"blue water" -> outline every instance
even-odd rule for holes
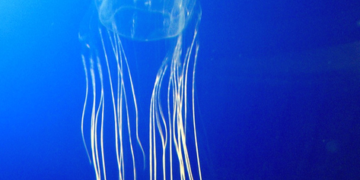
[[[279,0],[275,2],[261,1],[254,2],[233,0],[229,2],[202,1],[203,16],[200,28],[200,50],[197,69],[197,82],[198,132],[204,179],[360,179],[360,117],[360,26],[360,5],[358,1],[337,2],[317,1],[288,2]],[[45,179],[95,179],[94,173],[88,160],[81,140],[80,123],[85,90],[85,79],[80,55],[82,49],[77,35],[82,21],[91,2],[83,0],[69,1],[38,1],[14,0],[10,2],[0,2],[0,180]]]

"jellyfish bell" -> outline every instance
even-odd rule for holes
[[[82,136],[86,151],[94,170],[96,179],[105,179],[110,177],[109,169],[116,167],[117,179],[202,179],[196,129],[194,93],[195,89],[195,70],[199,47],[197,33],[201,15],[200,4],[194,0],[95,0],[78,38],[84,46],[82,56],[86,80],[86,90],[81,123]],[[140,56],[143,61],[136,63],[151,64],[158,64],[158,70],[151,75],[139,77],[136,84],[132,72],[134,63]],[[149,97],[144,99],[137,92],[149,91]],[[148,82],[152,83],[152,87],[143,89],[137,88]],[[139,109],[148,112],[146,117],[139,115]],[[159,49],[158,53],[153,53],[154,49]],[[127,45],[130,41],[131,45]]]
[[[169,38],[177,36],[182,33],[187,23],[192,16],[196,1],[194,0],[103,0],[96,3],[98,9],[99,19],[100,21],[106,28],[115,32],[121,36],[136,40],[147,41]]]

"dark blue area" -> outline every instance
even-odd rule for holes
[[[360,90],[360,1],[282,1],[221,1],[202,1],[203,16],[200,28],[200,51],[197,69],[197,92],[199,139],[204,179],[359,179],[360,157]],[[82,107],[85,94],[85,79],[80,55],[81,51],[78,34],[82,21],[91,2],[82,0],[74,1],[36,1],[14,0],[0,3],[0,170],[0,179],[95,179],[94,173],[89,163],[81,140],[80,125]]]

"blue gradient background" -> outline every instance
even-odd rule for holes
[[[360,1],[292,1],[279,0],[270,2],[265,0],[253,1],[210,1],[202,1],[203,17],[200,29],[200,50],[197,72],[198,131],[204,179],[360,179],[360,21]],[[96,179],[89,163],[81,140],[80,127],[80,120],[85,91],[85,80],[80,56],[81,52],[78,34],[82,20],[91,2],[83,0],[46,1],[42,0],[14,0],[0,2],[0,180],[59,179]]]

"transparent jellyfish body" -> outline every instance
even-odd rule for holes
[[[83,45],[82,61],[84,66],[86,81],[86,95],[82,112],[81,131],[83,140],[89,160],[95,172],[96,179],[202,179],[195,116],[195,71],[199,47],[198,42],[198,27],[201,17],[201,9],[199,3],[194,0],[96,0],[89,12],[88,20],[84,22],[83,29],[79,34],[79,38]],[[124,41],[132,41],[143,44],[162,43],[159,59],[152,58],[151,54],[145,54],[143,63],[151,63],[160,62],[160,67],[152,80],[153,84],[153,89],[145,89],[152,93],[147,104],[148,112],[147,118],[139,118],[139,107],[138,102],[146,102],[139,99],[136,90],[138,85],[134,83],[131,64],[132,59],[127,57],[127,52]],[[141,81],[149,81],[149,77],[138,77]],[[149,51],[136,51],[135,53],[149,53]],[[115,171],[117,178],[110,174]]]

